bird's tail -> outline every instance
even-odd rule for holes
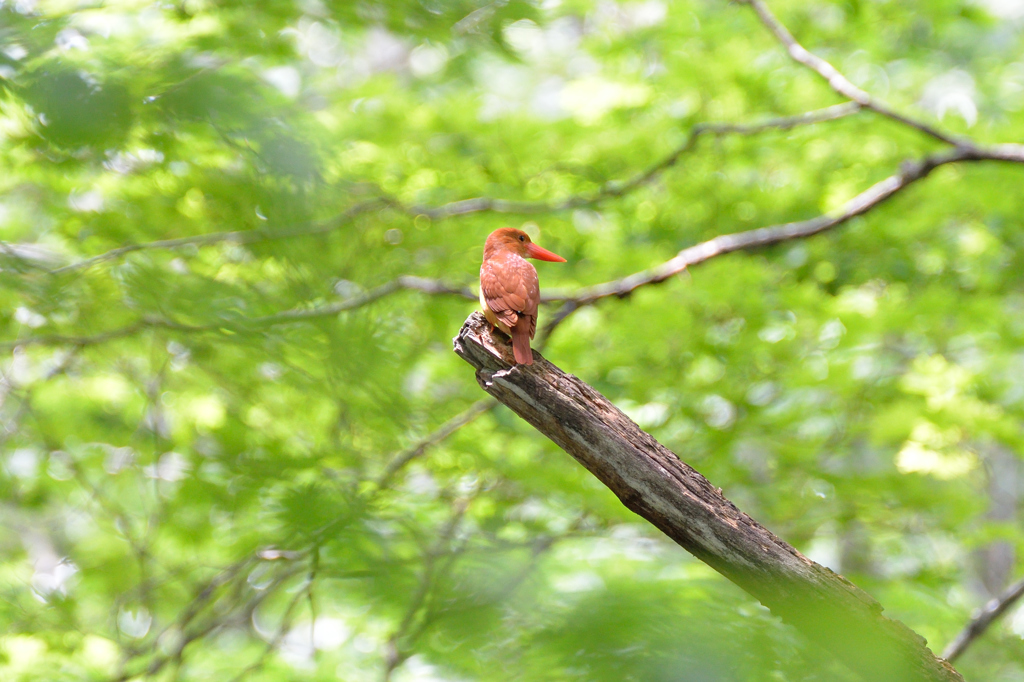
[[[511,329],[511,334],[514,357],[518,364],[529,365],[533,365],[533,357],[530,345],[530,337],[528,325],[519,324]]]

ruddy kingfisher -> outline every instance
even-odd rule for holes
[[[533,359],[530,341],[535,335],[540,296],[537,270],[525,259],[530,258],[552,262],[567,262],[564,258],[534,244],[528,234],[522,230],[507,227],[496,230],[489,235],[485,243],[480,274],[480,302],[487,320],[490,324],[511,337],[514,356],[517,364],[533,365]]]

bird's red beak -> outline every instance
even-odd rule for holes
[[[567,260],[531,242],[526,245],[526,252],[528,257],[540,260],[552,262],[565,262]]]

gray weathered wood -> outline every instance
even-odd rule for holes
[[[597,391],[573,375],[566,374],[534,351],[534,366],[513,366],[511,346],[501,333],[492,334],[481,313],[470,315],[454,342],[455,352],[475,368],[479,385],[570,454],[613,491],[627,507],[647,520],[684,548],[760,601],[767,608],[871,682],[914,680],[963,681],[952,666],[931,654],[924,639],[896,620],[885,617],[879,603],[847,580],[805,557],[741,511],[703,477],[640,428]]]

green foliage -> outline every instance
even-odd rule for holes
[[[649,183],[569,209],[470,212],[446,217],[430,209],[475,196],[555,205],[632,179],[676,150],[699,122],[758,122],[839,102],[820,77],[794,62],[742,3],[477,1],[76,3],[0,2],[0,465],[0,498],[7,521],[0,532],[0,677],[6,680],[364,680],[846,680],[846,673],[730,584],[641,523],[583,469],[501,406],[439,440],[428,436],[485,396],[449,344],[474,301],[404,289],[375,298],[374,289],[406,274],[472,288],[485,235],[502,224],[522,227],[569,263],[537,265],[544,291],[569,291],[644,270],[707,238],[826,213],[938,145],[930,137],[870,113],[755,135],[707,135]],[[1020,573],[1018,519],[1024,397],[1020,348],[1024,335],[1024,246],[1020,166],[974,163],[943,167],[862,217],[814,238],[717,258],[667,282],[576,310],[544,342],[544,356],[596,387],[777,535],[861,585],[939,651],[988,597]],[[987,144],[1024,138],[1021,23],[987,13],[988,3],[786,2],[772,8],[804,44],[893,107]],[[1024,672],[1021,618],[1010,613],[956,664],[969,680],[1018,679]],[[557,309],[542,307],[541,328]]]

